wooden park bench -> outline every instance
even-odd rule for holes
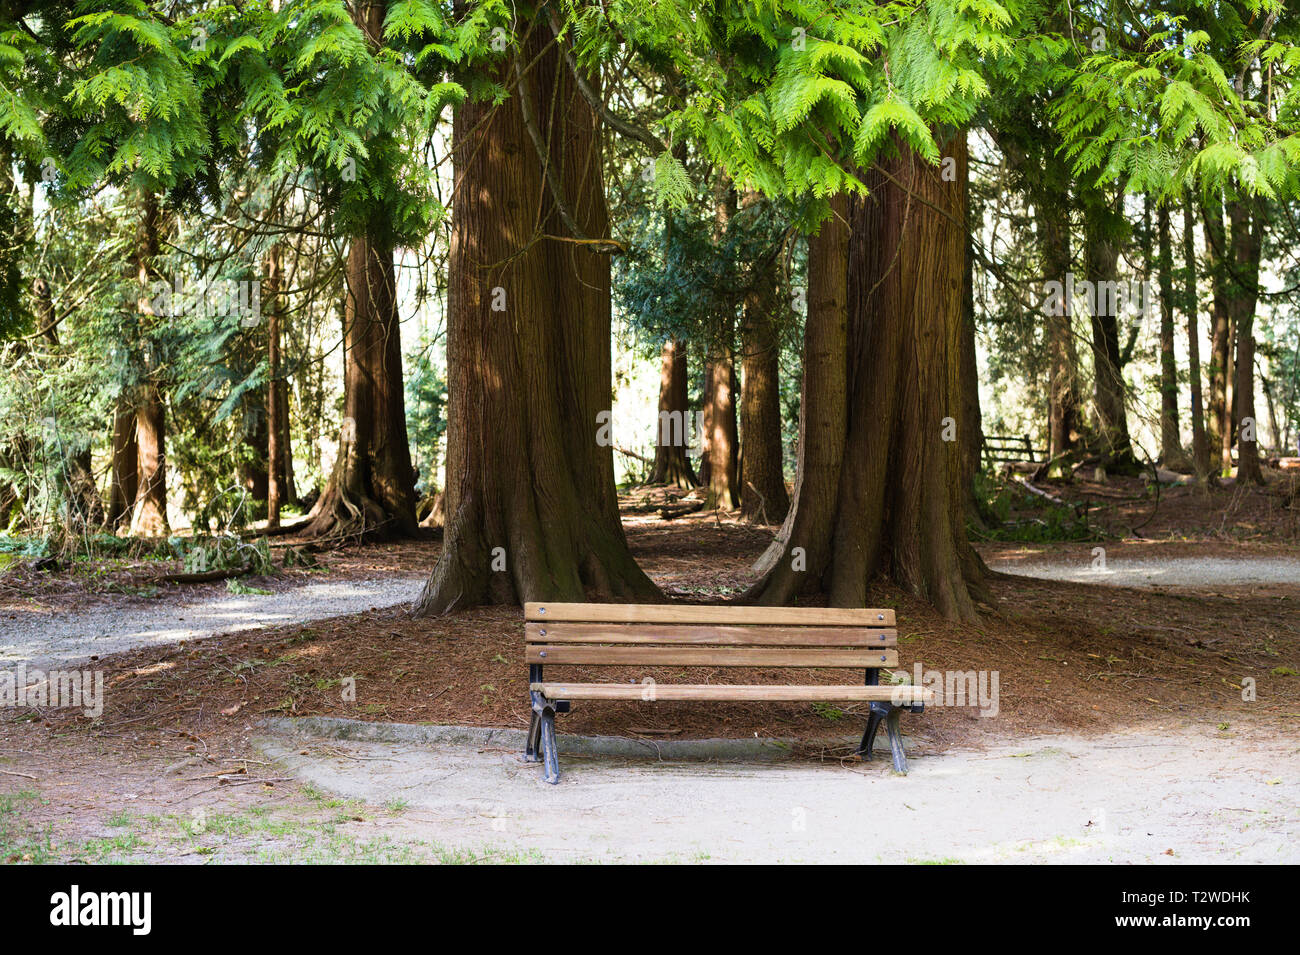
[[[885,720],[895,770],[907,772],[898,718],[905,708],[918,713],[934,694],[920,687],[880,685],[880,670],[898,666],[894,611],[886,609],[852,609],[562,603],[526,603],[526,646],[532,713],[524,759],[543,763],[546,782],[559,783],[559,768],[554,726],[555,714],[569,711],[574,700],[645,702],[669,701],[868,702],[870,711],[858,754],[869,760],[880,721]],[[715,668],[851,668],[865,671],[865,684],[767,684],[627,682],[581,683],[547,680],[543,673],[546,666],[684,667]]]

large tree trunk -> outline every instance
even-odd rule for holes
[[[136,429],[138,452],[138,490],[129,532],[134,536],[163,537],[169,533],[167,513],[165,449],[165,412],[160,390],[154,383],[147,383],[141,387],[139,402],[136,409]]]
[[[513,62],[494,78],[514,90],[500,106],[468,101],[456,109],[453,129],[455,189],[449,268],[448,335],[448,434],[444,549],[414,609],[419,614],[443,613],[485,602],[602,599],[643,601],[663,598],[631,557],[619,518],[608,424],[612,386],[610,352],[610,262],[603,249],[584,240],[606,238],[608,225],[596,118],[555,48],[553,33],[542,16],[533,16]]]
[[[1185,469],[1189,464],[1181,442],[1178,405],[1178,387],[1175,345],[1173,266],[1168,205],[1161,203],[1157,210],[1158,254],[1158,279],[1160,290],[1160,332],[1161,458],[1165,467],[1175,470]]]
[[[981,467],[983,447],[982,413],[980,404],[976,334],[977,329],[974,290],[974,258],[971,247],[972,237],[969,221],[969,178],[961,182],[964,190],[963,207],[967,214],[965,261],[963,278],[959,376],[961,392],[961,414],[957,417],[958,441],[961,448],[961,464],[960,477],[967,521],[978,527],[987,527],[985,512],[986,508],[976,493],[975,478]]]
[[[741,474],[745,485],[742,497],[742,513],[750,521],[775,524],[783,522],[789,509],[789,498],[784,478],[779,379],[780,327],[775,316],[777,292],[776,278],[769,261],[759,266],[755,280],[745,296],[741,339],[743,354],[742,366],[743,378],[740,408]]]
[[[1121,471],[1137,470],[1132,450],[1125,405],[1126,393],[1122,372],[1123,362],[1119,342],[1118,315],[1119,297],[1109,291],[1117,288],[1119,243],[1115,233],[1115,211],[1109,199],[1098,192],[1085,206],[1085,277],[1094,290],[1091,321],[1094,368],[1094,402],[1098,418],[1098,449],[1106,468]]]
[[[656,430],[656,452],[649,483],[674,485],[683,490],[695,487],[698,482],[687,453],[691,437],[691,426],[688,390],[687,346],[683,341],[669,340],[663,346],[661,366],[661,379]]]
[[[281,247],[277,242],[268,252],[266,262],[266,283],[268,354],[268,367],[266,401],[268,424],[267,453],[267,528],[280,527],[280,512],[284,498],[284,473],[283,426],[285,416],[282,407],[284,392],[282,388],[280,355],[281,343],[282,303],[280,296],[281,276]]]
[[[241,482],[251,501],[266,501],[269,493],[269,477],[268,468],[270,431],[265,396],[250,392],[245,394],[243,425],[244,442],[248,456],[242,463],[240,470]]]
[[[802,437],[795,503],[780,535],[761,564],[768,570],[744,599],[766,604],[788,603],[804,590],[824,590],[833,606],[864,606],[869,579],[885,573],[910,592],[928,599],[949,619],[975,620],[975,599],[988,599],[981,562],[965,537],[960,441],[949,438],[945,418],[957,418],[961,404],[962,291],[965,251],[966,138],[959,132],[943,148],[960,166],[957,182],[944,182],[941,173],[901,146],[901,158],[883,161],[865,176],[871,195],[832,203],[836,214],[810,241]]]
[[[1184,304],[1187,325],[1191,403],[1191,422],[1193,438],[1192,463],[1198,481],[1204,482],[1209,479],[1210,471],[1209,446],[1205,428],[1198,319],[1199,305],[1194,237],[1194,216],[1191,197],[1187,195],[1184,200],[1183,212]]]
[[[1227,252],[1221,200],[1217,196],[1203,207],[1203,221],[1212,291],[1212,325],[1209,377],[1210,390],[1207,427],[1210,449],[1216,472],[1224,474],[1231,465],[1232,426],[1229,413],[1228,394],[1229,369],[1232,362],[1232,317],[1228,297],[1228,282],[1225,259]]]
[[[282,481],[281,502],[295,504],[301,499],[296,486],[290,416],[290,392],[289,381],[283,377],[283,372],[278,384],[279,402],[279,422],[277,432],[280,437],[279,457]]]
[[[138,476],[136,498],[129,531],[133,536],[162,537],[168,534],[165,445],[166,441],[165,410],[158,380],[160,373],[152,357],[152,349],[145,348],[144,382],[139,387],[135,405]],[[140,323],[146,335],[154,315],[150,292],[155,275],[153,262],[159,251],[161,220],[155,195],[146,194],[143,199],[141,220],[137,232],[134,263],[139,290],[137,308]]]
[[[711,483],[711,466],[710,443],[712,431],[712,416],[713,404],[711,397],[713,390],[713,369],[709,357],[705,353],[702,374],[703,382],[700,394],[700,419],[701,429],[699,439],[700,452],[698,470],[699,485],[707,488]]]
[[[1253,325],[1258,296],[1258,279],[1262,242],[1261,217],[1252,214],[1242,201],[1232,201],[1228,205],[1231,234],[1231,253],[1234,264],[1233,292],[1230,298],[1237,340],[1234,398],[1235,428],[1238,438],[1238,479],[1264,485],[1258,453],[1258,430],[1254,402],[1254,363],[1255,345]]]
[[[1048,459],[1054,461],[1078,447],[1082,438],[1081,404],[1078,381],[1078,362],[1072,327],[1072,304],[1068,290],[1071,286],[1069,277],[1072,270],[1069,221],[1063,211],[1069,208],[1068,181],[1059,161],[1052,159],[1049,163],[1043,187],[1036,193],[1037,224],[1045,281],[1060,284],[1060,296],[1049,296],[1044,308],[1049,362],[1049,428]]]
[[[710,363],[709,390],[706,395],[709,409],[706,419],[709,430],[708,451],[708,495],[712,506],[725,510],[735,510],[740,506],[739,471],[739,441],[735,399],[736,385],[734,355],[730,340],[732,330],[729,323],[723,333],[728,340],[717,343]]]
[[[705,397],[708,434],[707,461],[705,484],[711,506],[726,510],[738,509],[742,495],[739,482],[739,441],[736,402],[736,374],[734,344],[735,332],[734,311],[728,311],[714,327],[707,346],[709,371]],[[737,207],[737,196],[729,178],[723,174],[715,180],[715,243],[724,244]]]
[[[138,485],[138,447],[136,435],[136,413],[124,396],[118,399],[113,427],[110,469],[110,484],[109,505],[106,520],[109,527],[116,528],[129,521],[136,501]]]
[[[383,227],[376,223],[369,235],[353,237],[348,257],[344,324],[345,370],[345,402],[339,450],[329,482],[310,514],[305,534],[318,537],[327,534],[364,534],[382,537],[407,536],[418,534],[415,512],[415,481],[406,429],[402,364],[392,248],[379,238]]]

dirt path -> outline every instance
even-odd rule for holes
[[[168,598],[152,603],[74,611],[11,610],[0,623],[0,667],[13,667],[25,662],[29,667],[46,667],[141,647],[158,646],[224,633],[311,621],[406,603],[416,597],[424,576],[387,575],[382,578],[327,580],[293,586],[271,594],[207,596],[199,599]]]
[[[562,759],[563,780],[555,788],[542,782],[537,768],[514,753],[463,747],[334,741],[332,754],[303,754],[300,741],[272,738],[259,743],[264,752],[312,787],[373,804],[400,802],[425,838],[468,846],[491,844],[548,860],[897,863],[908,862],[1108,862],[1147,863],[1299,862],[1300,848],[1292,838],[1300,813],[1300,745],[1265,733],[1220,731],[1211,724],[1130,732],[1102,738],[1036,737],[992,749],[913,756],[908,777],[890,773],[887,760],[843,766],[791,762],[782,765],[659,763],[602,758]]]
[[[82,740],[58,739],[36,759],[0,758],[0,768],[28,776],[0,775],[0,861],[173,862],[595,862],[1136,863],[1299,863],[1300,745],[1277,726],[1210,722],[1157,724],[1107,736],[1041,735],[991,747],[932,753],[914,745],[906,778],[891,773],[887,759],[864,763],[657,762],[644,759],[562,757],[563,779],[552,787],[509,746],[350,741],[260,732],[257,758],[222,756],[219,751],[130,759],[86,750]],[[241,772],[223,785],[215,771]]]

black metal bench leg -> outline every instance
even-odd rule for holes
[[[891,707],[886,720],[887,731],[892,753],[893,763],[895,771],[903,774],[907,773],[907,764],[904,751],[900,727],[901,707]]]
[[[884,714],[873,706],[869,716],[867,725],[857,754],[865,760],[870,761],[872,751],[879,726]]]
[[[555,709],[550,706],[545,706],[540,714],[540,733],[542,757],[545,781],[551,784],[558,784],[559,780],[558,755],[554,727]]]
[[[532,710],[531,719],[527,737],[524,758],[528,762],[541,762],[540,746],[541,740],[541,723],[538,711]]]

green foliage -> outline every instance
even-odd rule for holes
[[[407,428],[413,461],[420,472],[416,490],[423,496],[434,491],[433,482],[439,447],[447,428],[446,409],[447,399],[446,384],[433,358],[433,342],[420,342],[415,354],[408,364],[409,372],[406,381]]]
[[[270,595],[274,592],[267,589],[254,587],[246,584],[237,578],[229,578],[226,582],[226,587],[228,592],[234,595]]]
[[[761,4],[717,3],[703,7],[683,2],[656,4],[651,16],[640,3],[616,2],[599,9],[574,1],[567,6],[578,61],[596,69],[618,40],[660,72],[674,76],[680,98],[660,121],[670,138],[691,139],[742,188],[755,187],[771,197],[824,197],[864,188],[855,171],[884,153],[906,146],[931,163],[940,160],[935,127],[967,124],[990,89],[987,73],[1014,53],[1014,40],[1022,34],[1017,6],[966,0],[821,7],[794,0]],[[826,211],[819,202],[810,223]]]
[[[993,528],[987,533],[978,535],[993,540],[1035,542],[1058,541],[1086,541],[1099,539],[1098,531],[1089,524],[1087,507],[1062,506],[1031,495],[1014,484],[997,479],[987,472],[980,472],[976,475],[975,496]]]
[[[230,534],[211,536],[198,536],[191,538],[171,538],[171,545],[178,558],[182,560],[185,573],[199,573],[247,568],[250,573],[259,575],[275,573],[275,566],[266,538],[260,537],[251,542]]]
[[[318,434],[332,427],[336,395],[320,383],[332,344],[321,345],[343,295],[337,264],[349,236],[366,233],[399,246],[422,247],[446,211],[429,155],[442,145],[448,109],[468,96],[497,103],[513,94],[510,69],[525,31],[560,24],[559,45],[642,135],[605,132],[615,234],[628,239],[629,253],[615,258],[615,299],[647,350],[674,336],[706,348],[729,322],[759,269],[778,272],[783,342],[782,401],[790,423],[798,418],[797,314],[788,304],[806,253],[792,234],[823,219],[829,195],[864,190],[861,171],[901,151],[938,164],[951,131],[984,128],[1004,154],[1024,156],[1007,214],[1017,237],[995,250],[999,275],[982,328],[993,346],[993,378],[1042,381],[1041,325],[1021,285],[1037,278],[1036,244],[1025,195],[1037,179],[1096,221],[1099,195],[1142,192],[1168,200],[1191,187],[1266,200],[1275,222],[1293,217],[1297,182],[1296,18],[1276,0],[1069,8],[1020,0],[897,0],[868,4],[670,0],[563,1],[536,8],[492,0],[455,5],[425,0],[389,0],[380,36],[366,36],[343,0],[217,2],[137,0],[46,0],[0,16],[0,339],[19,338],[0,386],[0,484],[18,494],[10,508],[40,540],[65,511],[70,457],[92,449],[100,461],[116,402],[147,381],[162,390],[168,409],[168,461],[184,507],[202,530],[240,528],[256,515],[241,485],[257,453],[248,440],[268,383],[264,330],[231,313],[191,309],[149,318],[134,307],[135,277],[126,272],[145,195],[158,199],[163,254],[149,264],[160,280],[190,296],[206,282],[258,282],[269,243],[292,237],[296,270],[285,353],[310,468],[319,466]],[[428,342],[419,342],[407,385],[410,434],[427,486],[446,425],[445,386]],[[1284,415],[1297,415],[1294,315],[1282,305],[1259,335]],[[32,282],[41,277],[54,289],[58,342],[33,337]],[[739,193],[760,192],[719,234],[713,187],[725,177]],[[1003,200],[991,179],[973,187],[975,214]],[[1073,534],[1068,519],[1046,514],[1049,533]]]
[[[21,276],[21,264],[30,252],[28,237],[24,228],[20,198],[15,191],[3,187],[5,181],[0,176],[0,341],[18,337],[30,331],[32,323]],[[0,162],[9,162],[6,156],[0,152]]]
[[[1283,17],[1270,38],[1255,37],[1256,25],[1247,21],[1238,6],[1190,0],[1179,14],[1140,15],[1143,42],[1113,44],[1082,57],[1078,70],[1059,69],[1056,76],[1066,91],[1054,108],[1075,173],[1103,182],[1118,182],[1131,192],[1147,192],[1163,197],[1176,196],[1192,183],[1207,191],[1225,188],[1266,197],[1296,193],[1296,164],[1300,156],[1300,118],[1295,81],[1300,53],[1293,45],[1296,29]],[[1279,3],[1245,3],[1250,19],[1278,10]],[[1119,36],[1130,24],[1105,24],[1107,35]],[[1251,69],[1257,60],[1268,81],[1264,83]]]

